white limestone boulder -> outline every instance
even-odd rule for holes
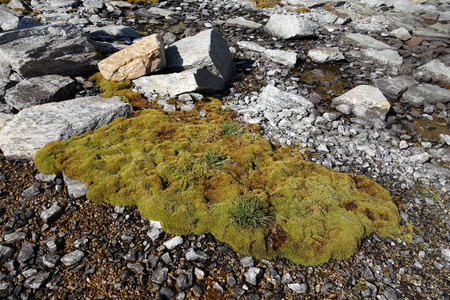
[[[107,98],[103,98],[99,96],[93,96],[34,106],[21,111],[0,130],[0,148],[7,159],[20,159],[33,160],[35,152],[51,141],[64,140],[68,139],[76,134],[81,134],[90,130],[93,130],[111,122],[115,117],[126,116],[133,110],[130,105],[122,101],[119,97]]]
[[[372,86],[366,85],[361,85],[354,88],[349,91],[338,97],[333,99],[332,102],[336,107],[343,104],[348,105],[351,109],[351,113],[355,116],[371,120],[380,120],[384,121],[387,113],[390,107],[390,103],[384,96],[382,92],[377,88]]]

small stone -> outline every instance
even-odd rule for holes
[[[48,253],[44,255],[42,259],[44,265],[48,267],[49,268],[53,268],[58,264],[60,260],[60,256],[56,254],[52,253]]]
[[[227,278],[227,284],[233,287],[233,285],[234,287],[237,283],[236,279],[234,275],[228,275]]]
[[[248,271],[244,273],[245,280],[249,283],[253,285],[257,285],[260,279],[262,278],[263,274],[262,270],[260,268],[254,267],[250,267]]]
[[[168,265],[172,263],[172,260],[170,256],[170,253],[167,252],[165,253],[161,256],[161,260]]]
[[[28,242],[24,242],[22,245],[21,249],[17,258],[18,262],[21,264],[26,264],[32,261],[35,257],[36,256],[37,244]]]
[[[176,296],[176,291],[173,287],[169,286],[165,286],[160,288],[159,295],[161,296],[163,296],[166,297],[162,299],[171,299]]]
[[[450,261],[450,249],[446,248],[448,249],[442,249],[441,252],[442,256],[445,260]]]
[[[399,39],[403,41],[407,41],[407,40],[411,39],[411,36],[407,29],[403,28],[398,28],[394,30],[391,31],[391,35],[398,38]]]
[[[76,250],[72,252],[65,255],[61,258],[61,261],[65,264],[63,265],[69,266],[79,262],[83,259],[84,255],[85,255],[83,251],[79,250]]]
[[[4,239],[5,242],[12,243],[17,241],[24,240],[26,237],[26,233],[18,231],[15,231],[15,232],[8,234],[4,235],[3,239]]]
[[[199,285],[194,285],[193,290],[194,295],[197,297],[201,297],[204,293],[203,287],[202,289]]]
[[[59,204],[58,202],[54,202],[52,206],[48,209],[47,210],[43,210],[40,215],[41,219],[46,223],[50,223],[58,219],[64,212],[64,208],[59,206]]]
[[[48,272],[43,271],[39,271],[36,275],[29,277],[24,283],[24,287],[34,289],[38,289],[42,287],[47,281],[49,278],[51,274]]]
[[[186,272],[188,271],[182,271],[177,278],[176,283],[177,286],[180,291],[182,291],[191,288],[193,285],[194,280],[192,271]]]
[[[168,272],[168,268],[157,268],[153,273],[151,279],[152,282],[159,284],[163,284],[167,279]]]
[[[73,243],[74,247],[79,248],[85,245],[89,242],[89,239],[85,237],[78,239]]]
[[[397,300],[397,295],[395,291],[392,287],[388,286],[382,291],[382,294],[385,296],[387,300]]]
[[[306,283],[294,283],[292,284],[288,284],[288,287],[295,292],[301,294],[306,293],[308,290],[308,284]]]
[[[195,267],[194,269],[194,273],[197,280],[205,279],[204,278],[206,273],[205,272],[205,271],[199,268]]]
[[[285,273],[282,278],[281,283],[284,285],[289,284],[293,281],[292,277],[290,273]]]
[[[49,237],[46,241],[46,245],[50,251],[50,252],[54,252],[58,251],[62,249],[64,245],[64,238],[60,237]]]
[[[0,245],[0,265],[1,265],[8,259],[13,256],[13,255],[15,251],[15,247],[5,245],[1,244]]]
[[[50,174],[38,173],[35,177],[36,180],[44,182],[53,182],[55,180],[57,176],[54,174]]]
[[[222,296],[225,292],[222,286],[220,286],[220,284],[216,282],[215,282],[213,286],[213,288],[217,291],[218,291]]]
[[[39,184],[34,184],[28,188],[21,193],[21,196],[25,198],[29,198],[34,197],[40,194]]]
[[[164,246],[169,250],[171,250],[177,247],[178,246],[182,245],[184,241],[182,237],[181,236],[177,236],[163,243]]]
[[[159,239],[163,233],[163,230],[161,228],[153,227],[153,226],[148,230],[147,235],[152,241],[155,241]]]
[[[139,274],[140,274],[144,273],[145,269],[144,265],[141,263],[129,263],[128,262],[127,267],[130,269]]]
[[[196,251],[192,248],[191,248],[186,252],[185,256],[186,260],[190,261],[205,260],[211,259],[210,258],[210,256],[204,252],[199,250],[200,251]]]
[[[244,268],[246,268],[253,267],[255,262],[254,258],[251,256],[247,256],[240,259],[240,265]]]

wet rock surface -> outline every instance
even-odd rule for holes
[[[36,180],[37,172],[29,162],[6,160],[2,152],[0,161],[0,298],[10,299],[113,298],[241,299],[362,298],[395,299],[446,299],[450,293],[448,282],[450,264],[448,222],[450,173],[448,71],[450,61],[448,19],[449,5],[444,1],[304,1],[291,0],[282,7],[256,9],[251,3],[234,1],[186,1],[172,0],[159,3],[132,4],[118,1],[85,1],[82,6],[73,1],[34,1],[25,11],[32,15],[35,8],[43,25],[65,20],[84,30],[100,49],[113,53],[132,43],[136,31],[161,34],[165,39],[174,41],[213,28],[228,42],[237,68],[237,79],[223,92],[213,95],[227,102],[225,107],[235,110],[242,120],[259,124],[267,138],[275,144],[295,145],[305,158],[333,169],[365,175],[381,184],[396,196],[402,218],[414,226],[413,243],[374,236],[365,239],[359,252],[349,259],[312,267],[298,266],[286,260],[260,261],[238,254],[209,234],[174,237],[163,232],[158,224],[141,218],[136,208],[89,202],[80,194],[75,197],[59,177],[46,180]],[[332,100],[361,85],[377,86],[391,106],[384,116],[371,121],[347,104],[334,105]],[[297,8],[309,8],[301,17],[312,29],[306,39],[286,39],[254,24],[265,25],[273,14],[293,14]],[[36,68],[20,66],[6,49],[10,67],[0,65],[0,99],[0,112],[13,113],[4,100],[4,93],[30,74],[40,74]],[[4,10],[2,6],[0,27],[4,30],[12,29],[26,18],[15,10]],[[284,51],[298,55],[295,66],[271,59],[263,53],[268,50]],[[197,95],[187,97],[182,95],[174,105],[169,98],[161,108],[172,109],[195,105]],[[265,89],[270,86],[287,100],[290,105],[271,100],[259,105]],[[328,59],[307,54],[311,49],[334,48],[330,55],[337,64],[319,63]],[[78,84],[78,97],[97,94],[95,89]],[[99,32],[86,27],[126,26],[135,30],[107,30]],[[13,121],[0,113],[0,128]],[[246,27],[238,17],[254,22]],[[5,31],[1,35],[9,38],[15,31]],[[87,55],[93,59],[92,48],[87,45]],[[86,38],[70,27],[84,43]],[[91,68],[84,55],[80,62]],[[63,75],[69,75],[75,69],[69,68]],[[154,92],[148,92],[148,98],[157,97]],[[393,54],[391,62],[384,53]]]

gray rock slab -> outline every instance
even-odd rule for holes
[[[393,49],[392,48],[392,47],[371,37],[370,36],[357,33],[347,33],[344,35],[344,39],[347,43],[360,47],[367,48],[371,48],[377,50]]]
[[[390,108],[390,104],[378,88],[366,85],[360,85],[338,97],[333,99],[332,103],[337,106],[338,105],[345,104],[351,107],[352,112],[355,116],[367,119],[374,120],[378,119],[384,121],[386,114]]]
[[[301,15],[291,15],[273,14],[269,19],[265,26],[265,30],[270,34],[276,37],[283,39],[298,39],[312,37],[317,37],[319,29],[319,25],[312,21]]]
[[[64,174],[63,173],[63,178],[66,185],[69,196],[73,199],[77,199],[85,196],[89,190],[86,184],[78,180],[71,178]]]
[[[79,250],[76,250],[74,251],[64,255],[61,259],[64,265],[69,266],[79,262],[83,259],[85,255],[83,251]]]
[[[340,52],[338,47],[332,47],[328,48],[322,47],[318,47],[308,51],[308,57],[309,57],[315,62],[319,63],[323,63],[337,61],[345,59],[344,55]]]
[[[38,289],[42,287],[47,281],[50,277],[51,273],[44,271],[39,271],[38,273],[26,279],[24,283],[24,287],[32,289]]]
[[[423,83],[412,87],[407,90],[402,96],[402,100],[410,103],[417,106],[422,106],[427,104],[446,103],[450,102],[450,90],[440,87],[436,85]]]
[[[96,69],[96,62],[97,53],[95,47],[85,33],[77,27],[68,23],[54,23],[49,25],[39,26],[17,30],[6,31],[0,33],[0,60],[7,63],[21,76],[25,78],[40,76],[51,74],[57,74],[65,76],[79,76],[92,74]]]
[[[222,90],[225,86],[224,80],[205,69],[193,69],[185,71],[179,73],[143,76],[132,81],[135,88],[141,93],[150,98],[154,92],[161,95],[167,95],[174,96],[185,93],[192,92],[212,92]]]
[[[184,70],[200,68],[206,68],[213,74],[221,78],[226,82],[230,82],[235,77],[236,73],[235,65],[234,65],[227,41],[215,30],[205,30],[194,36],[184,38],[174,43],[166,49],[166,69],[180,70]]]
[[[0,28],[4,31],[10,30],[16,28],[19,22],[19,17],[17,16],[17,12],[15,12],[15,11],[5,7],[6,6],[0,6]]]
[[[237,44],[240,49],[245,50],[257,52],[262,53],[266,51],[267,49],[264,47],[254,42],[243,41],[239,41]]]
[[[27,108],[21,111],[9,122],[0,130],[0,146],[5,156],[9,159],[24,159],[33,160],[35,152],[51,141],[64,140],[69,138],[76,134],[81,134],[87,131],[96,129],[103,125],[110,123],[116,117],[128,115],[132,110],[130,105],[122,101],[119,97],[107,98],[103,98],[99,96],[93,96],[40,105]]]
[[[141,37],[141,36],[136,30],[131,27],[123,25],[108,25],[101,27],[86,27],[85,31],[91,34],[92,38],[96,39],[99,38],[104,38],[113,37],[117,39],[122,38],[135,39]]]
[[[21,81],[16,85],[6,91],[4,98],[7,103],[19,111],[25,108],[50,102],[60,101],[70,99],[74,94],[74,88],[76,84],[76,81],[70,78],[59,75],[47,75],[45,76],[35,77]],[[34,91],[31,94],[30,91]]]
[[[17,260],[20,264],[25,264],[29,262],[35,258],[37,249],[37,244],[28,242],[23,242],[25,243],[22,243],[21,249],[18,255]]]
[[[0,244],[0,265],[3,265],[4,262],[11,257],[12,257],[16,249],[15,247],[6,245]]]
[[[450,84],[450,67],[449,67],[439,60],[436,59],[431,61],[420,67],[418,69],[425,73],[430,75],[432,79],[436,82],[444,84]]]
[[[256,22],[251,21],[246,19],[242,17],[238,17],[234,18],[231,18],[226,21],[227,24],[236,25],[245,27],[253,29],[257,29],[263,26],[263,25]]]
[[[433,40],[436,39],[450,39],[450,34],[445,32],[442,32],[435,30],[423,28],[414,28],[413,31],[413,35],[416,36],[423,37],[421,38]]]
[[[11,114],[0,113],[0,130],[9,122],[15,117],[13,116],[15,115]]]
[[[392,50],[388,49],[383,50],[365,49],[362,52],[366,57],[371,58],[378,62],[382,64],[400,66],[403,62],[403,58],[399,55],[397,51]]]
[[[273,62],[274,62],[287,66],[291,68],[295,67],[295,66],[297,62],[297,53],[289,51],[279,50],[267,50],[263,53],[263,57]]]
[[[288,109],[302,107],[308,110],[314,110],[314,104],[310,101],[302,96],[283,91],[279,89],[272,85],[267,85],[263,90],[259,96],[257,103],[261,106],[271,107],[275,111],[280,111],[283,109]]]
[[[52,222],[59,218],[64,212],[64,208],[60,206],[59,205],[56,201],[51,207],[42,211],[40,215],[41,219],[46,223]]]
[[[152,14],[162,16],[168,18],[175,14],[175,12],[171,10],[167,9],[164,9],[156,7],[152,7],[149,9],[149,13]]]
[[[389,97],[397,100],[407,89],[413,86],[418,84],[418,82],[414,80],[413,76],[398,76],[400,77],[388,78],[390,79],[384,78],[375,80],[374,85],[381,90],[386,97]]]

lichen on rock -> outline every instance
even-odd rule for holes
[[[260,258],[286,257],[296,263],[308,265],[317,265],[333,259],[346,259],[357,251],[363,238],[374,232],[382,236],[399,236],[401,232],[399,212],[387,190],[365,177],[337,172],[304,160],[294,148],[275,148],[259,135],[259,126],[234,122],[231,111],[221,111],[221,102],[216,99],[211,99],[197,108],[207,111],[206,118],[197,118],[198,110],[166,114],[155,110],[142,110],[127,118],[118,118],[110,124],[89,133],[77,136],[69,140],[49,143],[35,155],[35,163],[40,172],[47,173],[64,172],[67,176],[83,181],[90,188],[86,198],[95,201],[102,201],[123,205],[136,205],[145,218],[161,221],[165,231],[174,234],[181,234],[210,232],[217,238],[230,244],[236,251]],[[259,215],[252,214],[252,218],[264,217],[263,222],[251,220],[252,226],[244,226],[245,221],[236,222],[236,209],[252,203],[236,204],[239,198],[255,202]],[[240,130],[231,130],[232,124]]]

